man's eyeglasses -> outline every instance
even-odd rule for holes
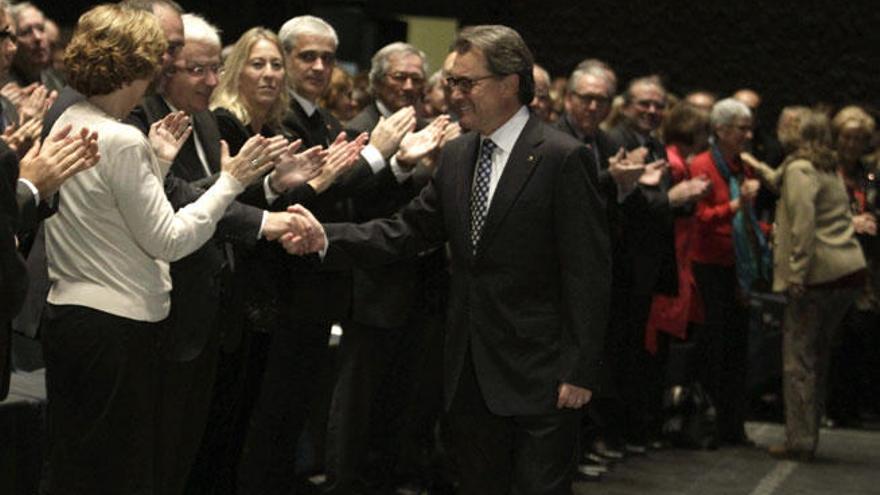
[[[423,85],[425,80],[423,76],[418,74],[399,72],[396,72],[387,74],[389,78],[395,82],[401,84],[405,84],[406,80],[410,80],[412,85],[417,86]]]
[[[606,105],[610,103],[610,98],[606,96],[593,94],[583,93],[578,93],[573,90],[570,94],[577,98],[581,103],[588,106],[594,103],[598,106]]]
[[[491,78],[495,78],[495,75],[488,75],[476,78],[456,77],[450,76],[446,78],[446,83],[451,92],[456,89],[466,94],[471,92],[478,82]]]
[[[8,39],[13,43],[17,43],[17,35],[8,28],[5,29],[1,31],[0,32],[0,40],[3,40]]]
[[[305,63],[313,63],[319,59],[321,60],[324,65],[330,65],[335,64],[336,58],[336,54],[329,52],[320,52],[312,50],[308,50],[300,52],[295,55],[298,59]]]
[[[186,71],[190,76],[197,77],[202,77],[206,76],[209,72],[217,76],[222,68],[221,64],[194,64],[183,67],[177,67],[177,69]]]

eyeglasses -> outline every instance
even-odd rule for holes
[[[598,106],[607,105],[610,101],[609,97],[600,95],[584,93],[578,93],[573,90],[570,94],[578,99],[582,103],[588,106],[594,103]]]
[[[494,75],[488,75],[476,78],[456,77],[450,76],[446,78],[446,83],[451,91],[455,90],[456,88],[463,93],[467,94],[471,92],[478,82],[488,79],[498,77]]]
[[[406,80],[410,80],[412,85],[417,86],[423,85],[425,80],[423,76],[418,74],[399,72],[396,72],[387,74],[388,77],[395,82],[401,84],[405,84]]]
[[[653,107],[657,110],[664,110],[666,107],[666,103],[658,101],[645,99],[643,100],[637,100],[633,103],[637,106],[644,109],[649,109]]]
[[[333,52],[320,52],[313,50],[307,50],[295,54],[295,57],[305,63],[315,63],[319,58],[324,65],[330,65],[335,64],[336,56]]]
[[[183,70],[187,72],[190,76],[199,78],[205,76],[210,73],[217,75],[223,67],[219,64],[194,64],[184,67],[177,67],[177,69]]]
[[[0,40],[9,39],[13,44],[17,43],[17,37],[15,33],[13,32],[7,27],[7,28],[1,31],[0,32]]]

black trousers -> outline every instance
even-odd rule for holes
[[[239,495],[289,495],[294,493],[297,445],[307,419],[310,407],[316,395],[322,368],[327,360],[330,322],[293,321],[285,328],[280,328],[272,334],[268,356],[258,398],[250,420],[238,472]]]
[[[156,465],[158,483],[162,484],[159,493],[166,495],[182,495],[191,470],[195,462],[208,421],[219,354],[219,334],[209,336],[205,347],[199,355],[190,361],[180,362],[160,358],[159,363],[161,380],[158,419],[159,423],[158,454]]]
[[[578,458],[578,426],[581,412],[571,409],[564,409],[546,415],[524,416],[500,416],[492,413],[486,405],[476,378],[471,358],[468,354],[449,414],[454,456],[459,476],[459,495],[571,495],[573,475]]]
[[[693,263],[693,271],[705,308],[705,324],[695,326],[692,336],[698,350],[697,376],[714,402],[717,410],[719,438],[721,442],[736,443],[745,439],[744,425],[747,409],[745,386],[747,370],[748,336],[748,307],[738,294],[738,285],[735,267],[718,265]]]
[[[41,492],[53,495],[116,495],[120,494],[151,495],[157,492],[154,464],[158,434],[156,415],[159,382],[158,378],[156,338],[160,323],[149,323],[123,318],[82,306],[49,306],[42,342],[46,363],[48,448]]]

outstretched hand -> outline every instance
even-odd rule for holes
[[[288,145],[277,159],[275,169],[269,176],[270,184],[273,190],[282,192],[306,182],[317,176],[320,172],[327,154],[319,145],[296,154],[302,144],[302,140],[298,139]]]

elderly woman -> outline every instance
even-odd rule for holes
[[[765,239],[753,212],[752,205],[760,184],[743,165],[739,156],[752,137],[752,119],[750,109],[740,102],[729,98],[715,104],[710,115],[710,126],[714,138],[710,149],[696,156],[691,163],[691,175],[708,177],[711,182],[711,191],[696,204],[696,233],[691,251],[692,267],[705,311],[705,322],[694,335],[702,361],[699,377],[716,405],[718,416],[718,439],[721,444],[737,445],[750,443],[744,432],[745,406],[745,387],[748,326],[747,297],[754,284],[765,276],[769,268],[769,258]]]
[[[43,336],[48,398],[48,444],[44,488],[49,493],[82,494],[109,493],[153,493],[155,421],[157,390],[156,333],[169,313],[170,276],[168,263],[193,252],[211,237],[216,223],[235,196],[271,163],[261,166],[263,142],[248,143],[236,159],[225,159],[219,179],[195,202],[175,212],[163,193],[163,177],[190,130],[182,114],[175,114],[151,127],[149,139],[135,128],[121,123],[142,97],[156,73],[167,43],[154,15],[116,5],[100,5],[83,14],[65,55],[69,84],[87,99],[68,108],[55,124],[55,128],[87,126],[97,132],[100,159],[96,166],[71,178],[62,186],[59,212],[45,223],[49,276],[53,284],[48,296],[47,321]]]
[[[773,456],[797,460],[812,460],[818,443],[819,421],[823,412],[832,337],[864,282],[866,263],[855,234],[844,180],[838,175],[835,156],[831,149],[831,134],[827,117],[811,110],[801,116],[792,135],[779,135],[784,148],[795,150],[776,171],[747,157],[747,163],[759,173],[769,186],[780,191],[774,234],[774,290],[787,293],[788,301],[785,311],[783,334],[784,393],[786,416],[786,440],[784,445],[772,445],[769,450]]]

